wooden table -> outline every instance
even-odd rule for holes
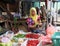
[[[25,26],[26,26],[26,19],[23,18],[16,21],[17,26],[18,25],[21,24]],[[15,20],[8,20],[8,24],[9,22],[12,28],[13,27],[14,21]]]

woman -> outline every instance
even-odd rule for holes
[[[34,31],[38,26],[39,24],[41,27],[42,24],[40,18],[41,17],[37,15],[37,12],[35,8],[33,6],[30,10],[30,15],[28,19],[27,18],[28,28],[32,31],[30,32],[34,32]]]

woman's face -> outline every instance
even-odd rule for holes
[[[31,13],[34,17],[35,14],[35,11],[33,10],[32,9]]]

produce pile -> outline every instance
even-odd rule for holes
[[[26,38],[32,38],[37,39],[41,36],[38,34],[34,34],[30,33],[32,34],[26,34]]]
[[[25,38],[25,34],[18,34],[14,36],[11,41],[14,42],[21,42],[19,43],[26,41],[22,38]]]
[[[0,39],[1,43],[0,41],[0,46],[5,46],[3,45],[12,46],[37,46],[39,44],[39,40],[37,39],[41,36],[38,34],[33,33],[23,34],[18,33],[13,35],[11,34],[13,33],[7,33],[7,34],[2,36]],[[12,36],[13,36],[13,37],[12,38]]]
[[[18,34],[13,37],[15,38],[29,38],[38,39],[40,36],[40,34],[28,33],[30,34]]]
[[[28,40],[27,45],[28,46],[37,46],[39,43],[39,41],[37,40]]]
[[[25,34],[17,34],[17,35],[13,37],[17,38],[24,38],[25,36]]]
[[[37,46],[39,44],[39,41],[38,38],[41,36],[39,34],[29,33],[29,34],[18,34],[13,37],[12,42],[18,42],[19,45],[22,43],[26,44],[26,46]],[[24,43],[27,40],[27,42],[26,43]],[[32,39],[34,39],[33,41]],[[25,39],[24,39],[25,38]],[[25,45],[24,45],[25,46]]]

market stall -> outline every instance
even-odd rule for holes
[[[0,3],[0,7],[7,13],[6,15],[5,14],[3,15],[4,16],[4,18],[0,17],[0,23],[4,23],[4,24],[0,24],[0,31],[2,31],[3,30],[4,31],[4,33],[0,32],[2,34],[0,35],[0,46],[45,46],[46,44],[53,44],[54,41],[54,37],[52,37],[55,32],[57,31],[56,28],[52,25],[51,21],[50,23],[48,23],[49,20],[47,19],[47,14],[48,12],[47,12],[48,5],[47,4],[48,4],[47,0],[41,0],[42,1],[42,3],[40,3],[40,0],[21,0],[21,1],[20,0],[17,1],[17,0],[15,0],[15,1],[13,0],[13,2],[11,2],[12,0],[9,1],[7,0],[7,3],[6,0],[1,1],[4,2],[5,1],[5,3]],[[30,14],[31,13],[31,16],[29,16],[29,11],[31,7],[34,7],[34,8],[32,8],[32,10],[31,10]],[[38,7],[39,9],[38,9],[38,12],[39,12],[38,16],[37,16],[37,12],[36,12],[37,10],[35,7]],[[26,28],[26,32],[25,29],[24,30],[21,30],[21,28],[23,29],[23,27],[22,26],[24,26]],[[30,31],[28,30],[29,29],[28,27],[32,25],[32,28],[30,28],[31,30]],[[3,28],[2,27],[5,27],[6,29],[9,29],[5,31],[5,30],[3,30]],[[40,4],[42,4],[40,9]],[[14,13],[11,13],[12,11],[14,11]],[[44,3],[43,1],[45,1]],[[32,14],[34,14],[33,16]],[[31,17],[30,19],[29,17]],[[36,1],[38,1],[36,2]],[[1,4],[3,4],[1,5]],[[7,6],[5,7],[5,6]],[[12,8],[12,7],[14,7]],[[36,10],[34,11],[34,10]],[[21,13],[23,13],[21,14]],[[46,5],[46,6],[45,5]],[[17,13],[18,12],[18,13]],[[36,13],[36,14],[35,13]],[[50,14],[51,15],[51,14]],[[5,17],[6,17],[6,18]],[[5,19],[4,19],[5,18]],[[3,25],[3,26],[2,26]],[[21,25],[22,25],[22,26]],[[27,28],[28,28],[28,29]],[[59,42],[60,42],[60,41]],[[55,44],[55,43],[54,44]]]
[[[46,28],[46,33],[48,34],[45,35],[41,33],[37,33],[25,32],[21,30],[15,34],[13,33],[15,32],[9,31],[8,31],[4,34],[0,36],[0,45],[3,46],[43,46],[47,44],[52,44],[52,40],[50,39],[52,39],[52,35],[56,32],[56,29],[53,27],[55,26],[53,26],[50,24],[49,23],[47,30]]]

